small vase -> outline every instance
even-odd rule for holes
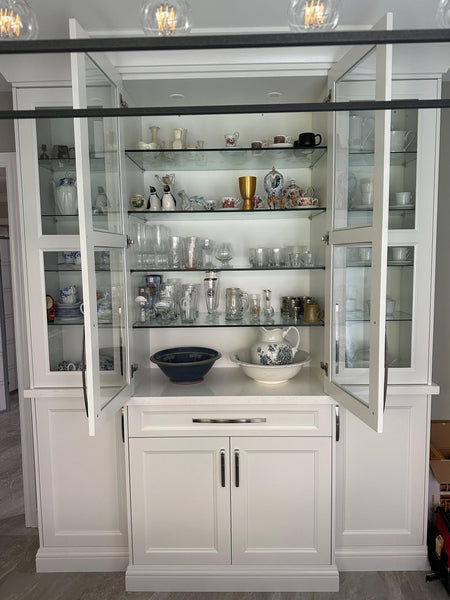
[[[183,133],[183,129],[181,128],[176,128],[173,130],[174,134],[174,139],[172,144],[172,148],[175,149],[182,149],[183,147],[182,137]]]
[[[152,143],[158,144],[157,145],[158,149],[160,146],[158,140],[158,132],[160,128],[157,126],[150,126],[149,128],[151,132],[152,139]]]

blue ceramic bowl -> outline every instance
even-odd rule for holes
[[[201,347],[179,347],[164,350],[157,352],[150,357],[150,360],[157,365],[166,376],[173,382],[177,384],[192,384],[201,382],[213,365],[215,361],[222,356],[218,351],[209,348]]]

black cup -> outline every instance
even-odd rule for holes
[[[322,137],[320,134],[316,134],[311,132],[300,133],[298,140],[298,146],[311,146],[320,145],[321,141],[322,141]],[[316,141],[316,138],[318,138],[318,141]]]

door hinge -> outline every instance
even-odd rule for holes
[[[138,364],[136,363],[132,363],[130,366],[130,370],[131,378],[133,378],[134,377],[134,373],[138,370]]]
[[[322,242],[323,242],[327,245],[329,245],[330,241],[330,235],[328,231],[327,233],[322,236],[321,238]]]
[[[328,363],[324,362],[320,362],[320,368],[324,371],[326,376],[328,376]]]
[[[123,108],[128,108],[128,104],[124,99],[122,93],[120,93],[119,98],[120,98],[119,103],[120,101],[120,107]]]
[[[128,248],[134,244],[134,240],[132,239],[127,235],[127,248]]]
[[[328,94],[323,100],[323,103],[330,103],[332,100],[332,93],[331,89],[329,89]]]

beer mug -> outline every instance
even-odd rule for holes
[[[249,303],[249,299],[248,294],[239,288],[226,288],[226,305],[225,320],[239,320],[243,318],[243,313],[248,307]]]

